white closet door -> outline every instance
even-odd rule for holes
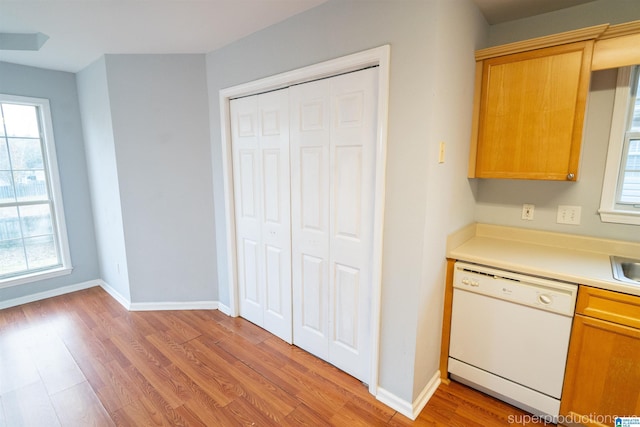
[[[330,179],[330,83],[328,79],[295,86],[290,88],[291,127],[290,131],[291,143],[291,196],[292,242],[293,313],[293,340],[296,345],[325,360],[329,360],[329,287]]]
[[[284,90],[233,100],[230,104],[231,118],[235,210],[240,315],[288,342],[292,343],[291,288],[290,180],[288,92]]]
[[[377,67],[290,88],[291,109],[292,243],[292,262],[294,315],[293,319],[294,343],[365,382],[369,380],[370,356],[372,254],[377,102]]]

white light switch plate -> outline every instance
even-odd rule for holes
[[[581,206],[559,205],[557,213],[557,223],[564,224],[579,225],[581,218]]]

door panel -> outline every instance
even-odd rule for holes
[[[362,147],[358,146],[338,146],[335,150],[335,204],[334,211],[335,219],[334,224],[336,236],[347,238],[360,239],[361,205],[362,200],[360,196],[362,183]]]
[[[328,80],[319,80],[290,88],[291,128],[291,160],[292,264],[293,296],[293,343],[323,359],[328,360],[329,302],[329,262],[328,258],[329,242],[329,146],[327,142],[330,137]]]
[[[335,342],[343,345],[357,352],[358,350],[358,320],[357,316],[358,310],[358,298],[360,283],[359,277],[360,271],[351,267],[335,264],[335,288],[336,292],[335,311]]]
[[[292,339],[291,314],[291,260],[289,156],[288,96],[287,89],[234,100],[230,102],[231,118],[235,209],[238,268],[240,315],[290,343]]]
[[[292,240],[293,315],[294,343],[365,382],[369,379],[370,356],[369,339],[371,319],[370,304],[371,299],[373,218],[377,100],[377,70],[375,68],[290,87],[291,113]]]
[[[375,149],[377,121],[377,89],[378,68],[374,68],[348,74],[331,79],[331,99],[335,109],[332,113],[331,146],[331,179],[332,184],[329,259],[333,274],[330,281],[330,299],[333,303],[330,312],[332,331],[329,342],[330,362],[365,382],[369,380],[371,351],[370,347],[373,227],[373,219],[375,184]]]
[[[326,336],[326,321],[325,308],[323,303],[326,298],[322,297],[329,291],[324,284],[324,263],[322,259],[307,255],[302,255],[302,263],[301,304],[303,309],[301,313],[301,323],[306,332],[310,332],[320,337]],[[317,351],[325,351],[320,349]]]
[[[310,231],[313,230],[321,232],[326,229],[326,215],[325,210],[326,198],[325,183],[326,179],[323,166],[323,151],[321,147],[303,147],[300,149],[301,159],[300,173],[301,186],[299,195],[301,206],[301,217],[302,228]]]

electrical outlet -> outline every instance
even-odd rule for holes
[[[557,223],[564,224],[579,225],[581,217],[581,206],[559,205],[557,213]]]
[[[524,220],[533,220],[534,218],[534,211],[535,205],[531,204],[523,204],[522,211],[522,217],[520,217]]]

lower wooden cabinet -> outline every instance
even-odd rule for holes
[[[562,416],[561,420],[574,421],[587,426],[614,426],[614,416],[640,416],[640,297],[581,286],[578,297],[568,357],[560,411]],[[566,421],[565,425],[574,425]]]

